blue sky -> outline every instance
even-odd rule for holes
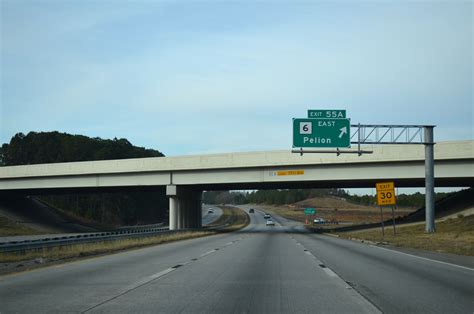
[[[352,123],[389,124],[435,124],[435,141],[473,139],[473,5],[470,1],[137,1],[18,1],[1,0],[1,72],[0,143],[8,142],[16,132],[57,131],[103,138],[126,138],[135,145],[157,149],[169,156],[193,154],[280,149],[291,149],[292,118],[305,117],[308,109],[345,109]]]

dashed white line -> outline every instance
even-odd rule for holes
[[[209,251],[205,253],[204,253],[199,256],[201,258],[213,253],[217,251],[214,249]]]

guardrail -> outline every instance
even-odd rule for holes
[[[23,251],[69,245],[83,243],[89,243],[114,240],[148,236],[163,233],[172,233],[177,231],[170,231],[168,227],[159,227],[161,228],[156,228],[132,230],[125,230],[109,232],[88,233],[70,236],[52,237],[33,240],[12,241],[6,242],[0,242],[0,252],[4,253],[11,252],[19,252]]]

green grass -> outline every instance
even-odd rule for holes
[[[369,231],[343,232],[338,233],[339,237],[352,238],[377,242],[386,242],[390,245],[420,249],[431,251],[464,255],[474,256],[474,214],[466,217],[461,215],[457,218],[453,218],[437,223],[435,233],[426,233],[424,224],[411,225],[407,226],[397,226],[396,235],[393,234],[393,229],[391,225],[385,226],[385,236],[382,237],[381,228],[373,229]]]
[[[12,221],[3,216],[0,216],[0,236],[10,236],[27,235],[31,235],[40,234],[40,232],[22,225],[22,224]]]

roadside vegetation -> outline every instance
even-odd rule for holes
[[[385,226],[385,236],[382,236],[382,232],[381,228],[375,228],[367,231],[347,232],[340,232],[336,234],[343,238],[361,240],[387,244],[400,247],[405,247],[438,252],[474,256],[474,215],[464,216],[460,214],[457,218],[449,218],[436,224],[436,233],[425,233],[425,226],[423,222],[415,225],[397,226],[395,236],[391,225]]]
[[[91,243],[84,243],[32,250],[19,253],[0,253],[0,265],[4,265],[0,269],[0,273],[5,269],[9,269],[6,264],[25,261],[31,261],[35,264],[40,264],[49,263],[62,260],[70,260],[83,257],[98,255],[108,254],[129,249],[135,249],[175,241],[206,236],[216,233],[213,231],[179,231],[181,232],[166,233],[153,236],[127,239],[123,239]],[[15,268],[22,268],[23,264],[14,264]]]
[[[250,218],[246,212],[238,208],[231,206],[218,206],[222,209],[223,213],[218,219],[209,226],[211,228],[217,228],[221,231],[228,232],[236,231],[247,226],[250,222]]]
[[[7,236],[31,235],[39,234],[39,233],[36,229],[29,228],[21,224],[0,215],[0,237]]]

